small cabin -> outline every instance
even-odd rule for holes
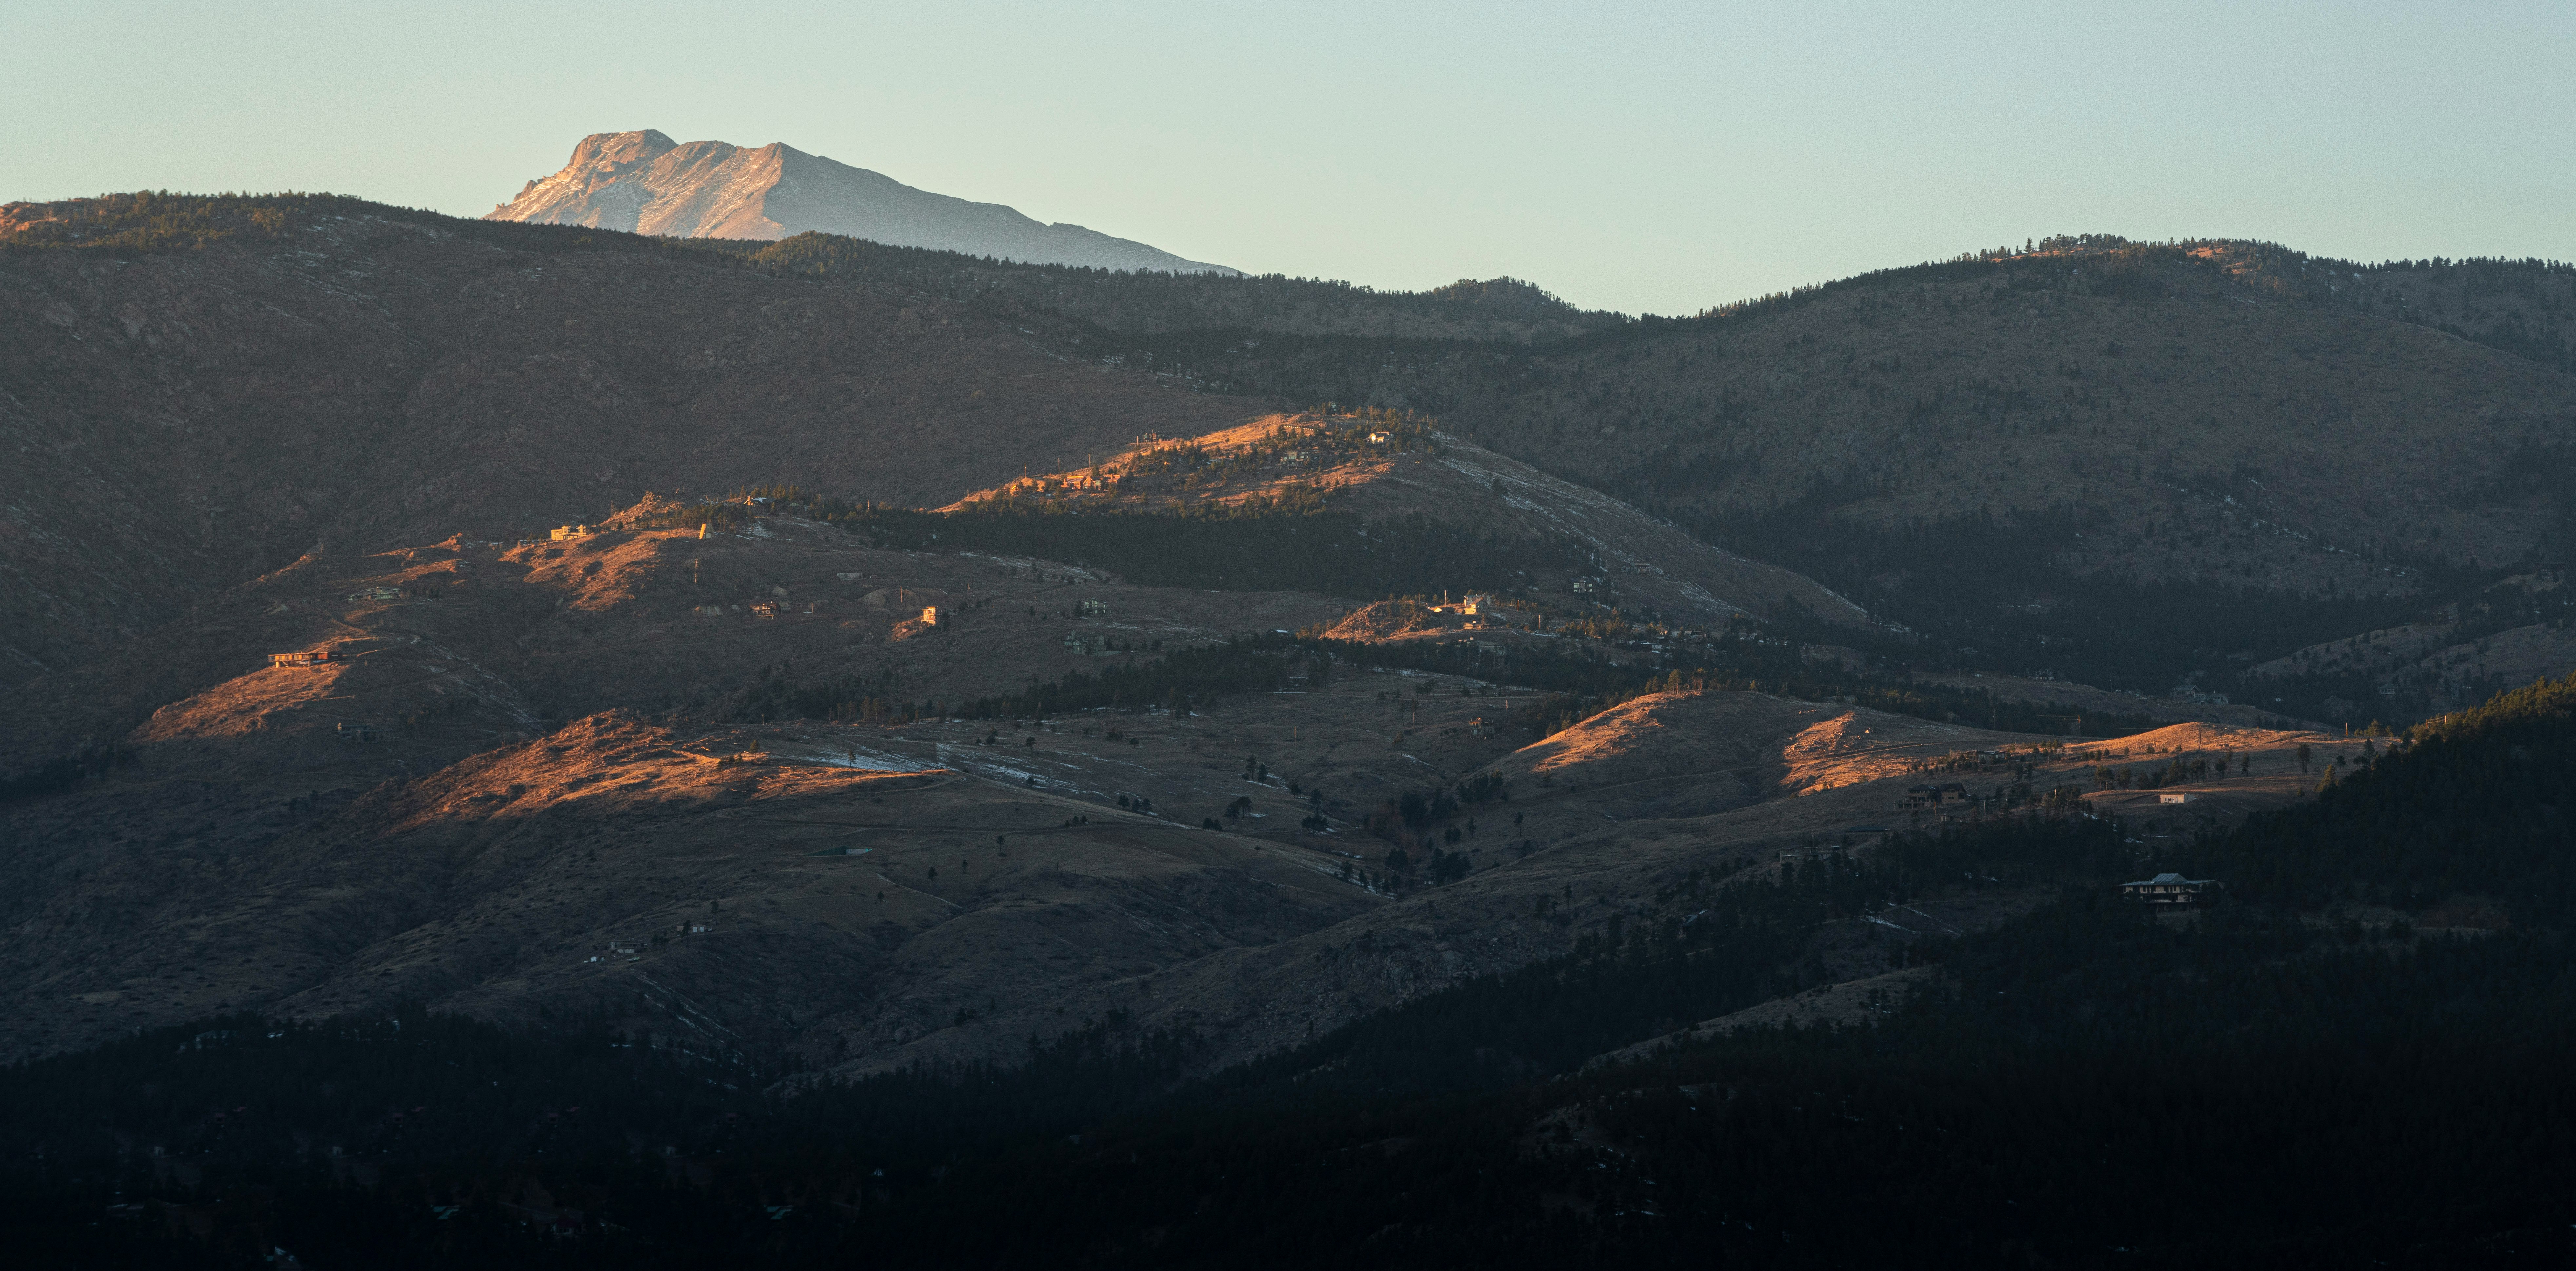
[[[333,660],[333,654],[327,650],[308,651],[270,654],[269,658],[273,668],[308,668],[325,664]]]
[[[596,532],[596,528],[583,524],[558,526],[551,531],[551,541],[561,542],[586,538],[591,536]]]
[[[2160,805],[2178,805],[2193,802],[2198,797],[2194,794],[2189,792],[2164,792],[2159,795],[2158,801]]]
[[[2218,885],[2214,880],[2191,880],[2177,873],[2168,872],[2159,874],[2148,880],[2124,883],[2121,888],[2124,895],[2134,897],[2154,906],[2187,906],[2200,904],[2215,898],[2214,892]]]

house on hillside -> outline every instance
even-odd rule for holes
[[[2164,792],[2159,795],[2158,801],[2160,805],[2175,805],[2186,804],[2193,801],[2197,796],[2190,792]]]
[[[325,664],[333,660],[333,654],[327,650],[308,651],[270,654],[269,658],[273,668],[308,668]]]
[[[2154,906],[2191,906],[2215,899],[2214,890],[2219,886],[2215,880],[2191,880],[2177,873],[2159,873],[2150,880],[2123,883],[2121,888],[2124,895],[2134,897]]]
[[[753,616],[763,618],[775,618],[781,615],[781,606],[779,602],[773,601],[760,601],[750,605],[750,610]]]
[[[551,540],[557,542],[581,539],[592,536],[596,531],[595,527],[584,524],[558,526],[551,531]]]
[[[1431,606],[1435,612],[1454,613],[1464,616],[1477,616],[1492,611],[1495,599],[1489,594],[1480,593],[1465,596],[1459,600]]]

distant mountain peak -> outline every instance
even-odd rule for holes
[[[484,219],[585,226],[676,237],[778,239],[809,231],[847,235],[893,245],[947,250],[1032,263],[1180,273],[1237,273],[1223,266],[1188,260],[1148,245],[1068,224],[1041,223],[1005,205],[974,202],[913,188],[884,175],[797,150],[780,142],[750,149],[711,139],[682,143],[649,129],[584,136],[561,171],[533,180]]]

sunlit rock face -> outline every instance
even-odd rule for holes
[[[893,245],[963,252],[1026,262],[1182,273],[1237,273],[1225,267],[1185,259],[1147,245],[1073,225],[1041,223],[1005,205],[973,202],[909,187],[889,177],[775,143],[752,150],[713,140],[679,144],[656,130],[585,136],[563,170],[527,184],[514,199],[495,208],[485,219],[576,225],[675,237],[777,239],[808,231],[841,234]]]

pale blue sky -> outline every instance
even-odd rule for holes
[[[2576,4],[1326,4],[596,4],[19,4],[0,14],[0,78],[11,100],[0,134],[0,200],[133,189],[325,189],[474,216],[560,164],[583,133],[655,127],[682,141],[785,142],[943,193],[995,202],[1238,267],[1409,288],[1511,273],[1585,305],[1665,313],[2054,232],[2255,236],[2356,258],[2496,254],[2576,259]]]

